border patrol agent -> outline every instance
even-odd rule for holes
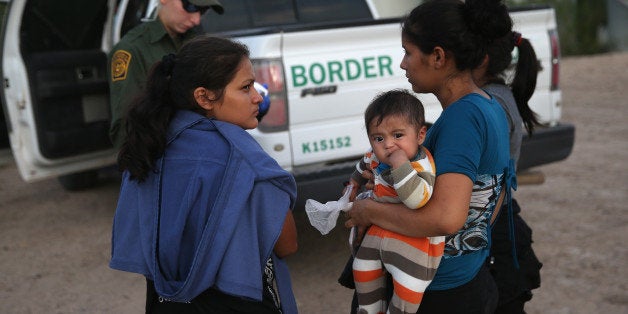
[[[119,149],[124,140],[124,114],[137,93],[143,89],[148,72],[154,63],[169,53],[175,53],[185,41],[200,33],[198,26],[201,19],[201,15],[211,7],[217,14],[222,14],[224,10],[221,4],[216,0],[160,0],[156,19],[139,25],[125,34],[112,50],[110,58],[110,90],[111,124],[109,134],[114,146]]]

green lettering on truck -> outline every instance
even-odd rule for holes
[[[293,82],[294,87],[299,87],[303,86],[307,84],[307,79],[305,75],[306,70],[304,66],[300,65],[295,65],[291,67]]]
[[[359,62],[353,59],[347,59],[349,60],[345,60],[345,64],[347,77],[347,80],[351,81],[359,78],[361,74],[361,67]]]
[[[302,143],[302,150],[303,154],[310,153],[311,153],[311,151],[309,143],[305,142],[306,143]]]
[[[378,58],[380,73],[378,74],[382,77],[385,76],[384,71],[386,68],[388,71],[388,75],[392,76],[393,72],[391,67],[392,63],[392,59],[388,56],[379,56]]]
[[[342,136],[340,137],[332,138],[310,141],[312,142],[305,142],[301,143],[302,147],[302,153],[305,154],[324,152],[330,150],[336,150],[351,147],[351,136]]]
[[[309,85],[323,85],[327,83],[350,81],[361,79],[369,79],[394,75],[392,67],[394,62],[390,56],[383,55],[381,56],[365,57],[361,59],[331,60],[325,63],[315,62],[308,65],[292,65],[290,70],[292,75],[292,83],[295,88],[302,87]]]
[[[363,64],[365,76],[366,78],[370,78],[377,77],[377,74],[372,72],[371,70],[374,69],[373,61],[375,60],[374,57],[368,57],[363,59]]]
[[[341,72],[342,70],[342,63],[338,61],[329,61],[328,64],[329,79],[332,84],[334,81],[334,76],[337,76],[340,82],[344,81],[344,79]]]
[[[319,63],[314,63],[310,66],[309,71],[309,77],[314,84],[319,85],[324,82],[326,78],[325,67]]]

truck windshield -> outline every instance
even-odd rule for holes
[[[221,1],[225,10],[224,15],[210,14],[204,15],[202,23],[203,29],[210,33],[225,32],[288,25],[293,25],[332,22],[341,22],[359,20],[372,19],[371,13],[365,1],[361,0],[243,0],[241,1]]]

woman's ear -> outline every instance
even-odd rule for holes
[[[193,95],[195,100],[199,106],[208,111],[212,110],[214,106],[215,101],[213,101],[214,97],[214,93],[203,87],[197,87],[194,91]]]
[[[435,68],[439,68],[443,67],[446,63],[446,54],[443,48],[439,46],[436,46],[433,51],[431,55],[431,58],[433,62]]]

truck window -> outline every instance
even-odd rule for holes
[[[104,28],[108,11],[108,0],[65,0],[61,6],[58,2],[46,0],[31,0],[26,4],[20,29],[20,48],[26,67],[31,93],[31,105],[37,131],[39,150],[42,156],[49,159],[62,158],[111,148],[111,144],[108,138],[109,116],[107,70],[107,60],[105,52],[101,48]]]
[[[326,22],[345,21],[365,19],[372,19],[370,11],[365,1],[347,0],[300,0],[296,3],[299,9],[300,22],[305,23]]]
[[[358,20],[371,20],[372,16],[365,0],[244,0],[242,1],[222,1],[225,13],[220,15],[209,13],[203,16],[202,26],[204,30],[210,33],[227,32],[259,28],[280,26],[330,22],[342,22]]]
[[[85,49],[100,49],[102,39],[103,29],[107,15],[107,0],[67,0],[60,4],[56,1],[42,0],[32,0],[27,2],[21,27],[21,49],[24,54],[35,52],[72,50]]]

